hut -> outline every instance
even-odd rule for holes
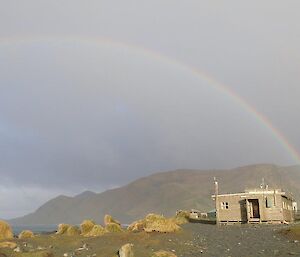
[[[297,204],[291,194],[287,193],[280,189],[272,189],[267,186],[261,186],[260,188],[248,189],[241,193],[219,194],[217,189],[215,195],[212,196],[215,201],[216,211],[216,219],[217,223],[259,223],[263,222],[270,223],[288,223],[294,221],[294,215],[297,210]]]

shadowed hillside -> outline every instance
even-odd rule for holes
[[[207,211],[213,209],[213,202],[210,197],[213,193],[213,177],[216,176],[219,182],[220,193],[226,193],[243,191],[246,188],[259,186],[263,177],[270,187],[277,187],[282,188],[287,191],[293,192],[296,199],[300,201],[300,166],[282,167],[273,165],[263,164],[261,165],[252,165],[229,170],[179,170],[159,173],[143,178],[137,180],[123,187],[106,191],[98,194],[91,192],[86,192],[74,197],[60,196],[47,202],[33,213],[10,221],[13,224],[31,225],[36,224],[79,223],[84,219],[91,218],[98,222],[102,222],[103,216],[108,213],[112,215],[124,223],[128,223],[134,220],[142,217],[151,212],[161,213],[167,215],[174,215],[177,209],[190,209],[192,208]]]

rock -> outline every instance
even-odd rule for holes
[[[0,248],[8,248],[13,249],[17,247],[17,244],[14,242],[0,242]]]
[[[85,234],[84,236],[87,237],[96,237],[104,235],[107,231],[100,225],[94,225],[91,231]]]
[[[119,249],[118,254],[119,257],[134,257],[133,246],[133,244],[126,244],[124,245]]]
[[[173,253],[168,251],[160,250],[161,251],[154,252],[152,256],[150,257],[178,257]]]
[[[21,253],[21,250],[19,246],[15,248],[14,251],[15,252],[19,253],[20,251]]]
[[[111,223],[117,224],[120,225],[122,224],[118,221],[112,218],[113,217],[109,215],[105,215],[104,218],[104,225],[106,226]]]
[[[89,250],[88,246],[85,242],[82,247],[77,248],[75,251],[75,253],[78,252],[86,250],[87,252]]]
[[[18,238],[21,239],[25,239],[32,238],[34,237],[34,233],[32,231],[28,230],[24,230],[19,234]]]
[[[0,240],[6,239],[10,239],[13,238],[13,234],[12,230],[10,226],[7,222],[0,220]]]
[[[96,225],[94,221],[90,220],[84,220],[81,224],[80,226],[81,230],[81,234],[84,235],[85,235],[91,231],[95,225]]]
[[[73,236],[80,235],[81,233],[80,229],[76,226],[71,226],[67,229],[66,234],[69,236]]]
[[[58,227],[56,234],[58,235],[62,235],[66,233],[68,229],[71,225],[67,224],[59,224]]]
[[[119,224],[115,223],[108,223],[105,228],[106,231],[109,232],[123,232],[123,230]]]

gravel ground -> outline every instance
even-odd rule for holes
[[[142,232],[138,233],[132,233],[128,232],[105,234],[104,236],[93,238],[86,238],[79,236],[74,236],[40,235],[32,239],[24,240],[14,239],[21,248],[21,253],[16,253],[11,250],[6,249],[0,250],[0,256],[13,257],[22,257],[24,252],[30,253],[31,250],[46,249],[51,251],[55,257],[63,257],[66,252],[69,256],[80,257],[114,257],[117,251],[123,244],[130,243],[134,244],[135,257],[150,257],[154,251],[163,250],[173,251],[179,257],[200,257],[204,256],[215,257],[241,257],[264,256],[300,256],[300,243],[296,240],[286,237],[281,231],[289,226],[279,225],[224,225],[220,226],[203,224],[185,224],[180,232],[167,234]],[[84,244],[88,248],[77,252],[76,249],[83,248]],[[30,257],[36,257],[33,251],[32,254],[23,256]]]
[[[275,225],[224,225],[220,226],[201,224],[188,224],[183,227],[188,231],[190,231],[192,240],[190,249],[185,248],[186,252],[179,255],[180,256],[188,257],[205,256],[227,256],[235,257],[248,256],[246,257],[255,256],[300,256],[300,243],[296,240],[289,239],[278,232],[287,226]]]

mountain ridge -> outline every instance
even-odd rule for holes
[[[86,191],[73,197],[65,196],[59,196],[50,200],[41,206],[33,213],[8,221],[14,225],[54,224],[63,223],[69,223],[78,224],[84,219],[92,219],[101,224],[104,214],[111,214],[122,222],[127,223],[140,218],[151,212],[157,212],[168,216],[173,215],[179,209],[196,209],[207,211],[213,209],[213,202],[210,197],[214,193],[213,178],[216,176],[219,182],[220,193],[227,193],[240,192],[247,188],[259,187],[263,177],[268,185],[271,187],[283,188],[284,190],[293,192],[296,200],[300,200],[300,193],[298,193],[300,186],[300,166],[279,166],[272,164],[257,164],[251,165],[243,166],[232,169],[196,170],[192,169],[179,169],[171,171],[166,171],[153,174],[138,179],[124,186],[99,193],[95,193],[90,191]]]

